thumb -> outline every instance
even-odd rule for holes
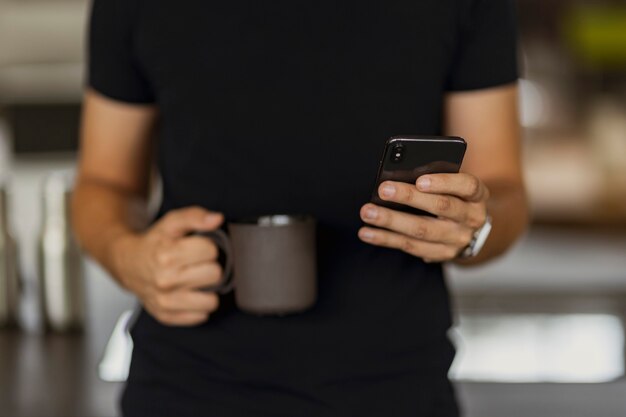
[[[220,213],[207,210],[201,207],[195,206],[171,211],[162,218],[157,225],[158,229],[165,234],[173,238],[183,237],[191,232],[198,231],[209,231],[217,229],[224,222],[224,216]]]

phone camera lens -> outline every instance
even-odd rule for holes
[[[397,163],[402,161],[404,156],[404,146],[400,144],[399,144],[392,146],[391,153],[391,161]]]

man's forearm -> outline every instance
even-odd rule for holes
[[[145,199],[138,195],[116,187],[114,185],[94,180],[80,180],[75,188],[72,201],[72,222],[75,234],[81,246],[97,261],[116,277],[112,250],[115,242],[122,237],[138,233],[145,226],[147,217]]]
[[[528,224],[529,218],[529,214],[528,205],[524,189],[522,184],[502,182],[494,182],[484,181],[490,191],[490,198],[487,204],[487,211],[492,220],[492,229],[488,239],[481,251],[476,257],[455,261],[460,265],[472,265],[479,264],[502,254],[510,247],[525,230]]]

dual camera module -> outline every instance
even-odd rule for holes
[[[404,145],[400,144],[396,144],[392,146],[391,151],[390,158],[391,162],[398,163],[402,161],[404,159],[405,149]]]

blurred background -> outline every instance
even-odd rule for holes
[[[453,294],[457,325],[451,334],[460,350],[451,371],[467,417],[571,417],[586,416],[621,417],[626,415],[625,345],[626,291],[626,3],[622,0],[518,0],[523,78],[520,84],[526,178],[535,220],[527,235],[504,258],[477,269],[449,268],[449,282]],[[15,283],[0,292],[0,322],[5,323],[0,332],[0,416],[114,416],[121,383],[106,381],[124,378],[124,337],[108,342],[120,314],[134,307],[133,298],[116,287],[103,271],[75,251],[68,231],[66,207],[76,155],[78,121],[84,70],[84,37],[88,2],[83,0],[0,0],[0,177],[4,192],[0,196],[0,281]],[[1,310],[17,311],[17,323]]]

